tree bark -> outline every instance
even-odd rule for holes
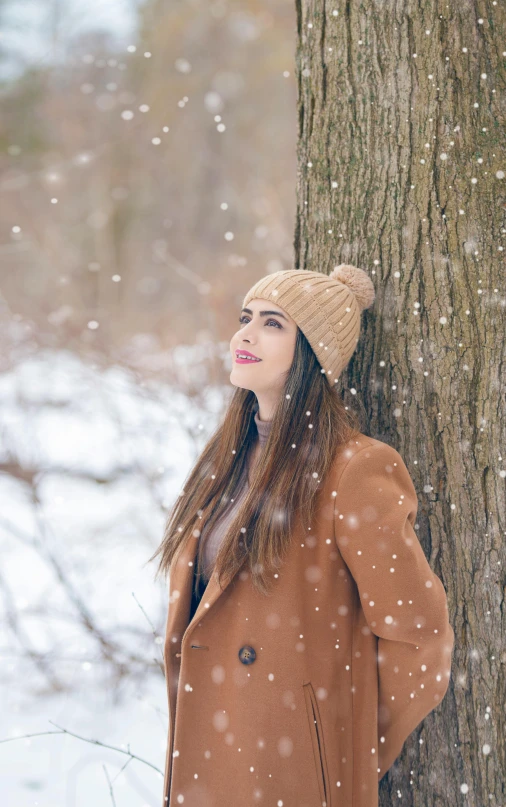
[[[393,3],[365,0],[359,4],[296,0],[297,22],[298,143],[297,206],[294,243],[296,268],[329,272],[340,263],[352,263],[368,271],[376,287],[376,302],[363,316],[360,344],[341,380],[343,388],[355,388],[364,405],[367,433],[393,445],[403,456],[419,494],[417,532],[431,565],[445,585],[455,637],[451,683],[445,698],[411,735],[398,759],[380,785],[380,805],[426,806],[456,804],[478,807],[506,804],[505,703],[505,544],[506,485],[505,330],[506,298],[503,243],[505,230],[505,6],[499,2]]]

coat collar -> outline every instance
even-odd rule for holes
[[[222,595],[236,579],[238,574],[246,564],[247,558],[243,563],[232,579],[221,589],[214,571],[209,580],[193,617],[189,622],[189,617],[192,597],[193,575],[197,554],[199,537],[191,536],[177,563],[170,573],[170,593],[166,632],[167,642],[177,642],[181,641],[191,634],[203,615],[208,613]],[[329,475],[330,479],[336,477],[336,469],[339,464],[345,464],[360,446],[357,441],[356,445],[348,444],[344,450],[339,451],[334,468]],[[296,516],[294,530],[299,522],[300,516]]]

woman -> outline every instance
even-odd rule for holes
[[[328,275],[299,269],[277,272],[259,280],[244,298],[239,330],[231,339],[232,368],[230,380],[237,387],[223,419],[190,474],[167,525],[161,546],[159,571],[170,572],[170,594],[164,654],[169,708],[169,727],[163,794],[164,807],[227,807],[258,804],[267,807],[378,807],[378,782],[398,756],[408,735],[441,701],[448,687],[454,639],[443,584],[430,568],[414,530],[418,496],[399,452],[385,443],[362,434],[334,388],[359,339],[361,310],[372,305],[375,287],[364,271],[342,264]]]

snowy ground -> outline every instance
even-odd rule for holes
[[[49,720],[77,735],[129,750],[163,771],[168,716],[161,662],[167,602],[166,583],[153,580],[156,562],[145,565],[161,539],[167,509],[176,496],[196,455],[213,429],[229,389],[206,392],[204,410],[192,403],[173,385],[151,382],[139,384],[134,373],[122,367],[99,370],[70,353],[40,351],[36,358],[26,358],[0,377],[0,541],[2,560],[0,567],[0,704],[2,717],[0,740],[57,729]],[[2,807],[87,807],[91,804],[124,807],[160,806],[162,775],[146,764],[64,733],[0,743]]]

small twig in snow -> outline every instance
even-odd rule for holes
[[[76,733],[61,727],[49,719],[51,724],[56,726],[60,731],[47,731],[24,735],[20,735],[15,737],[0,739],[0,744],[3,743],[19,739],[30,738],[37,736],[57,734],[68,734],[86,742],[115,751],[128,756],[130,760],[134,759],[148,766],[157,772],[163,775],[162,771],[152,763],[136,755],[131,752],[129,746],[127,750],[101,742],[101,741],[84,737]]]
[[[114,794],[111,781],[107,770],[105,764],[103,764],[103,766],[104,772],[108,782],[109,787],[109,791],[111,796],[113,807],[116,807],[116,803],[115,801]]]

